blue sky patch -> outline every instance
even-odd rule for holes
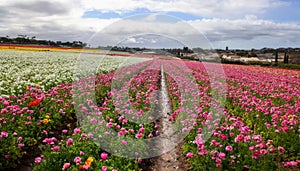
[[[186,20],[196,20],[201,18],[187,13],[179,12],[153,12],[145,8],[139,8],[132,11],[124,12],[102,12],[98,10],[86,11],[82,17],[85,18],[99,18],[103,19],[120,18],[124,18],[136,15],[143,14],[148,14],[155,13],[164,14],[175,17],[179,19]]]
[[[295,22],[300,23],[300,1],[298,0],[292,0],[290,1],[286,1],[290,3],[289,5],[277,7],[271,8],[266,11],[267,12],[257,16],[261,19],[270,20],[277,22]]]

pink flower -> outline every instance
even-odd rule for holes
[[[22,137],[18,137],[18,141],[22,141]]]
[[[80,128],[75,128],[74,130],[74,134],[79,134],[81,132]]]
[[[233,149],[233,147],[231,146],[226,146],[225,150],[228,151],[232,151]]]
[[[107,166],[102,166],[102,171],[107,171]]]
[[[264,155],[268,153],[269,152],[265,149],[261,149],[260,152],[260,153]]]
[[[220,152],[218,156],[222,159],[224,160],[226,156],[226,154],[222,152]]]
[[[140,134],[141,133],[144,133],[145,131],[145,127],[144,129],[143,127],[139,129]]]
[[[42,160],[42,158],[40,157],[36,157],[35,159],[35,163],[40,163]]]
[[[71,164],[69,163],[65,163],[63,166],[62,170],[65,170],[70,167]]]
[[[279,146],[278,147],[278,151],[282,153],[284,153],[284,151],[285,151],[283,147]]]
[[[46,138],[42,141],[45,143],[49,144],[53,144],[58,140],[54,137],[50,138]]]
[[[80,151],[80,154],[81,156],[85,154],[83,151]]]
[[[138,139],[142,138],[142,134],[138,133],[138,135],[137,133],[135,137]]]
[[[186,154],[186,157],[191,158],[193,157],[193,153],[189,152]]]
[[[90,165],[88,165],[84,164],[83,167],[86,171],[87,170],[90,168]]]
[[[244,140],[244,136],[243,135],[239,135],[235,138],[235,142],[238,143],[243,141]]]
[[[22,144],[18,144],[18,147],[24,147],[26,145]]]
[[[54,150],[53,151],[57,152],[61,149],[60,148],[59,146],[56,146],[50,149]]]
[[[289,162],[285,162],[284,165],[286,167],[295,167],[299,164],[295,161],[291,161]]]
[[[72,138],[68,138],[67,142],[66,143],[68,147],[72,145],[73,143],[73,139]]]
[[[266,127],[269,129],[271,125],[269,123],[265,123]]]
[[[226,135],[222,134],[220,135],[222,136],[220,136],[222,140],[227,140],[228,138]]]
[[[101,154],[101,159],[106,160],[108,158],[108,154],[104,152],[102,153]]]
[[[113,127],[113,124],[110,122],[106,124],[106,127],[110,128]]]
[[[127,144],[126,140],[122,140],[122,143],[121,141],[122,145],[126,145]]]
[[[4,131],[0,133],[2,134],[1,135],[4,137],[8,137],[8,133]]]
[[[75,156],[74,161],[76,164],[77,165],[78,165],[82,162],[80,157],[76,157]]]
[[[65,129],[61,131],[64,133],[67,133],[69,131]]]
[[[44,131],[43,129],[42,134],[47,135],[48,133],[45,129]]]

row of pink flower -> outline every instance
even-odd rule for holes
[[[230,65],[223,65],[227,78],[228,95],[227,98],[232,99],[234,106],[239,106],[246,111],[245,115],[255,111],[264,112],[264,114],[272,116],[272,123],[266,123],[266,127],[275,127],[275,132],[284,131],[299,127],[299,93],[298,95],[299,85],[294,84],[300,81],[298,71],[292,71],[288,74],[285,72],[280,73],[281,70],[262,69],[255,67],[245,67]],[[269,139],[268,143],[264,142],[262,136],[254,134],[252,130],[244,123],[242,118],[233,116],[224,109],[226,120],[221,126],[216,126],[212,135],[227,144],[226,141],[233,137],[235,143],[246,142],[253,145],[248,148],[252,152],[252,158],[257,158],[268,153],[274,153],[277,149],[280,153],[284,153],[284,148],[279,145],[277,148],[273,146],[273,140]],[[216,152],[212,155],[212,151],[207,151],[202,139],[201,128],[199,134],[195,141],[199,149],[198,155],[210,154],[215,161],[217,168],[221,166],[220,157],[215,157],[216,154],[222,154],[222,152]],[[201,67],[201,64],[192,62],[185,63],[194,71],[195,78],[201,82],[203,77],[205,77],[204,67]],[[209,145],[213,146],[224,147],[226,152],[232,148],[232,146],[225,146],[216,139],[212,139]],[[280,106],[276,106],[268,97],[282,98],[285,103]],[[284,163],[285,167],[286,166],[296,165],[294,161]],[[270,73],[277,71],[276,77],[272,76]],[[203,113],[199,115],[201,116],[205,115],[209,117],[209,113]],[[287,82],[287,87],[283,86],[282,82]],[[260,85],[268,84],[267,88]],[[293,97],[294,103],[289,103]],[[287,81],[286,77],[293,78]],[[192,157],[191,152],[187,156]],[[232,158],[236,158],[236,156],[229,156]],[[237,130],[239,131],[234,134],[233,132]],[[233,165],[235,162],[233,159],[232,161]],[[203,118],[207,121],[207,117]],[[250,84],[254,82],[256,84]],[[289,86],[294,86],[293,88]]]

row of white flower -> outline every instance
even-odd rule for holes
[[[93,74],[98,73],[104,70],[107,71],[116,69],[122,66],[129,65],[147,60],[144,58],[133,58],[121,56],[110,56],[95,54],[85,54],[66,52],[38,52],[22,51],[0,50],[0,96],[9,95],[16,95],[24,92],[27,86],[40,86],[45,91],[61,83],[71,82],[78,77],[86,76],[89,74]]]

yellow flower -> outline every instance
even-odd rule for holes
[[[48,124],[50,120],[48,119],[43,119],[43,123],[46,124]]]
[[[48,119],[51,117],[48,115],[47,114],[45,118]]]
[[[90,157],[85,161],[85,165],[91,166],[92,163],[94,159],[92,158],[94,157]]]
[[[93,157],[88,157],[87,161],[92,162],[93,162],[94,158],[93,160]]]

